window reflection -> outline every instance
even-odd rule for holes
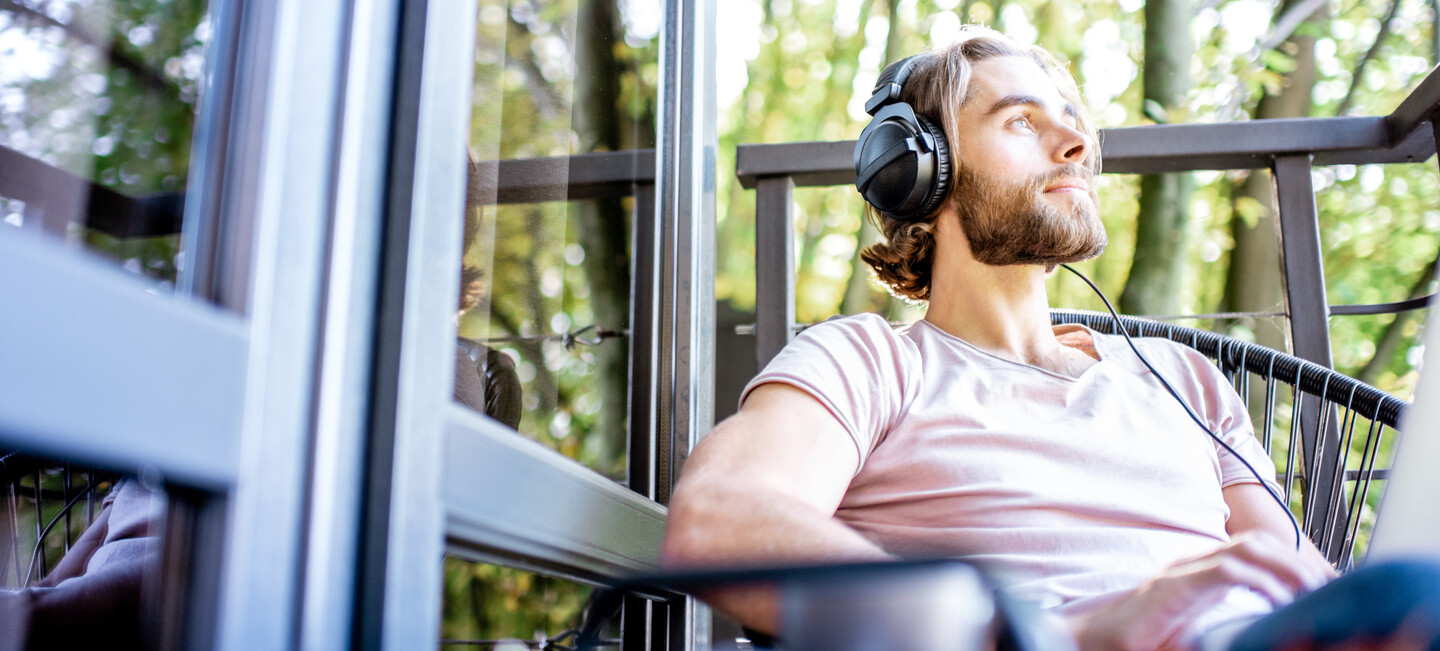
[[[179,239],[197,105],[212,28],[204,0],[0,0],[0,230],[51,238],[94,252],[165,292],[172,288],[180,267]],[[0,449],[0,649],[145,648],[155,646],[163,601],[159,596],[162,523],[168,499],[158,486],[111,472],[79,467],[65,460],[36,458]]]
[[[157,600],[145,593],[159,584],[160,537],[166,502],[163,492],[137,479],[13,453],[0,454],[0,578],[0,642],[0,649],[143,648],[154,638]]]
[[[0,226],[30,229],[102,253],[129,271],[155,279],[163,287],[172,286],[178,267],[179,232],[196,106],[211,27],[204,2],[197,0],[148,1],[138,0],[6,0],[0,3]]]
[[[440,648],[501,648],[510,650],[553,648],[619,648],[618,621],[609,621],[600,626],[595,639],[588,640],[593,646],[579,646],[579,637],[594,588],[556,578],[502,566],[475,563],[448,557],[445,562],[447,580],[443,599]]]
[[[521,381],[513,357],[476,339],[463,336],[458,338],[454,387],[454,399],[501,422],[512,429],[519,429],[523,405]],[[467,200],[465,208],[462,265],[457,320],[477,308],[487,296],[487,280],[485,270],[471,259],[470,253],[478,238],[483,214],[482,195],[483,184],[480,164],[472,152],[467,163]]]
[[[585,155],[653,148],[660,5],[655,0],[587,0],[575,3],[508,2],[481,0],[478,12],[474,99],[470,145],[472,158],[459,331],[465,351],[456,355],[477,364],[498,355],[501,363],[484,367],[489,373],[509,362],[518,388],[516,430],[616,480],[624,480],[629,369],[630,243],[636,185],[626,180],[635,169]],[[480,373],[458,363],[456,400],[480,410],[475,401],[461,396],[461,380]],[[598,175],[620,179],[607,185],[586,184]],[[481,410],[505,423],[491,407],[504,405],[502,400]]]

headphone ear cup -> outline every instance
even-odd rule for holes
[[[916,113],[920,127],[930,134],[935,145],[935,170],[925,202],[915,214],[914,219],[922,219],[938,209],[948,195],[950,188],[952,174],[951,167],[952,160],[948,141],[942,127],[924,115]]]
[[[854,161],[857,175],[856,186],[869,204],[891,219],[907,222],[921,220],[932,214],[946,199],[951,177],[951,163],[948,145],[942,128],[930,119],[917,114],[905,103],[884,107],[857,138]]]

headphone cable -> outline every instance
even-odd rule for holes
[[[1242,456],[1205,424],[1178,393],[1140,352],[1126,330],[1118,314],[1101,290],[1086,276],[1067,264],[1059,265],[1085,282],[1100,298],[1110,313],[1118,330],[1137,357],[1154,375],[1169,393],[1182,407],[1194,422],[1217,443],[1243,464],[1257,480],[1259,484],[1281,508],[1289,518],[1295,533],[1296,551],[1302,547],[1300,526],[1294,515],[1278,494],[1267,484],[1255,468]]]

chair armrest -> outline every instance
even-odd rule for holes
[[[855,651],[879,648],[946,651],[995,648],[1021,651],[1068,650],[1074,647],[1068,634],[1046,625],[1040,610],[1000,595],[987,576],[973,565],[953,560],[931,560],[749,568],[659,574],[633,578],[616,589],[644,593],[666,592],[692,594],[745,585],[772,584],[779,594],[781,606],[781,648],[796,651]]]

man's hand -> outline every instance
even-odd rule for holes
[[[1184,626],[1206,610],[1220,603],[1232,587],[1245,587],[1265,597],[1278,607],[1294,600],[1297,595],[1316,589],[1334,577],[1333,569],[1295,551],[1294,546],[1264,533],[1241,533],[1225,546],[1201,557],[1177,563],[1101,609],[1070,621],[1081,650],[1139,651],[1158,648]]]

